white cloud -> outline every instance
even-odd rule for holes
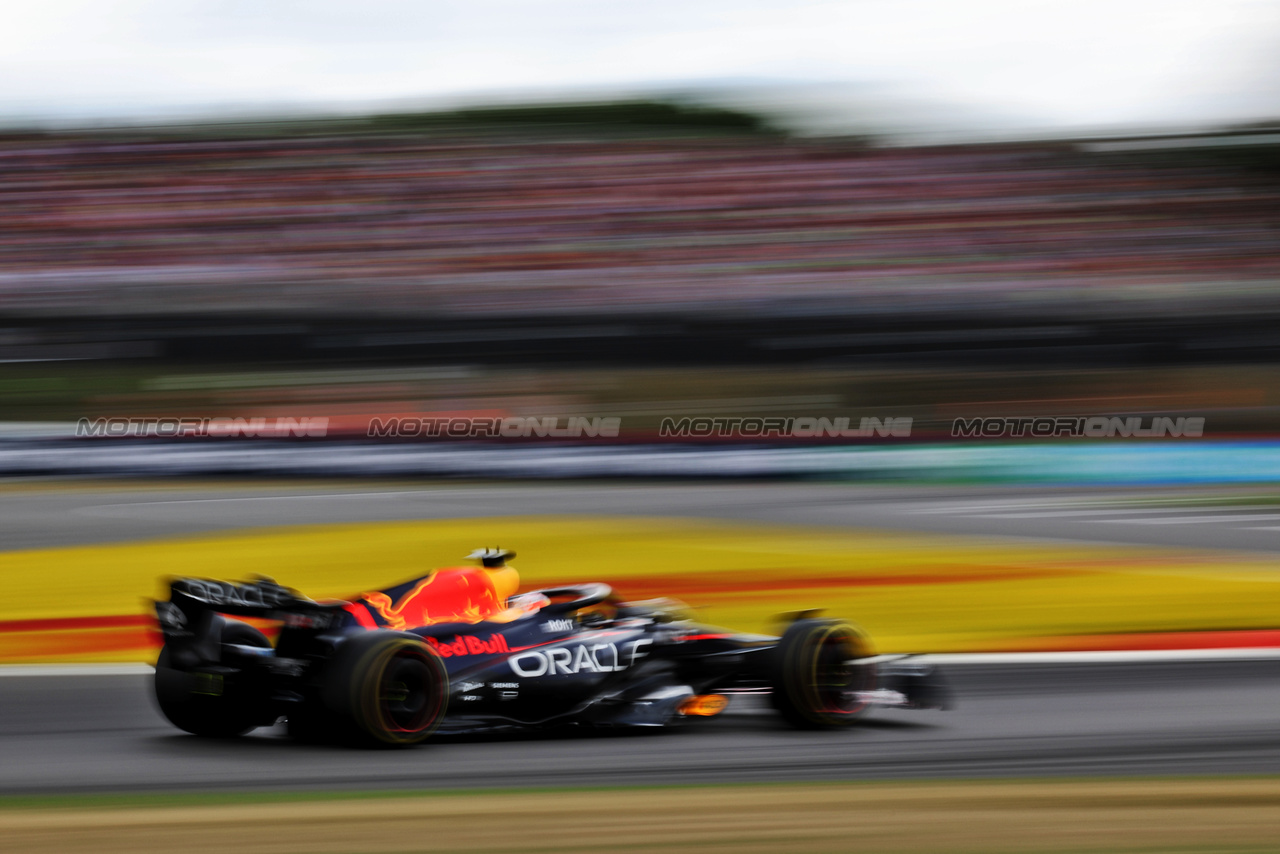
[[[12,8],[0,35],[0,114],[35,116],[131,116],[179,109],[203,111],[223,105],[325,106],[343,102],[444,98],[489,91],[667,88],[691,81],[736,80],[885,85],[911,99],[1062,126],[1133,122],[1189,122],[1257,117],[1277,110],[1268,53],[1280,28],[1280,6],[1268,0],[865,0],[826,2],[654,0],[644,3],[592,0],[474,0],[466,2],[291,0],[111,0],[47,0]]]

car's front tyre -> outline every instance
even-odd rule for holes
[[[835,727],[851,724],[866,711],[867,703],[864,693],[874,688],[876,676],[874,666],[855,662],[874,654],[868,637],[855,626],[835,620],[803,619],[792,623],[786,630],[774,651],[770,676],[772,705],[791,726],[808,729]]]

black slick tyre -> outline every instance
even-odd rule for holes
[[[419,636],[380,630],[353,635],[339,646],[326,674],[322,691],[323,702],[339,740],[370,746],[408,746],[422,742],[437,728],[445,714],[448,696],[448,676],[440,659]]]
[[[772,705],[788,723],[797,728],[812,729],[837,727],[852,724],[866,711],[867,705],[863,692],[874,689],[876,677],[873,665],[855,664],[857,660],[874,654],[869,638],[853,625],[835,620],[805,619],[791,623],[775,648],[770,675]]]

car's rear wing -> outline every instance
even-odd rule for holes
[[[155,610],[159,626],[174,655],[204,661],[217,661],[219,657],[221,614],[280,620],[287,627],[323,631],[340,625],[346,617],[340,604],[317,603],[265,577],[239,583],[185,577],[171,579],[168,601],[155,601]]]

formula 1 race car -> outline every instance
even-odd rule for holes
[[[556,726],[655,727],[717,715],[735,694],[767,694],[774,709],[791,725],[805,729],[848,725],[870,707],[941,708],[948,706],[948,691],[937,672],[907,656],[875,656],[864,633],[844,622],[813,618],[810,611],[792,616],[780,637],[737,633],[695,624],[680,604],[671,600],[620,602],[605,583],[539,590],[509,600],[526,608],[516,619],[390,627],[364,602],[314,602],[264,577],[241,584],[181,577],[170,582],[170,600],[154,603],[164,642],[155,671],[155,695],[162,713],[178,728],[204,737],[236,736],[286,717],[289,735],[301,740],[390,745],[418,744],[438,729],[442,734]],[[262,631],[225,615],[265,618],[281,624],[274,648]],[[421,580],[391,588],[391,595],[421,589]]]

